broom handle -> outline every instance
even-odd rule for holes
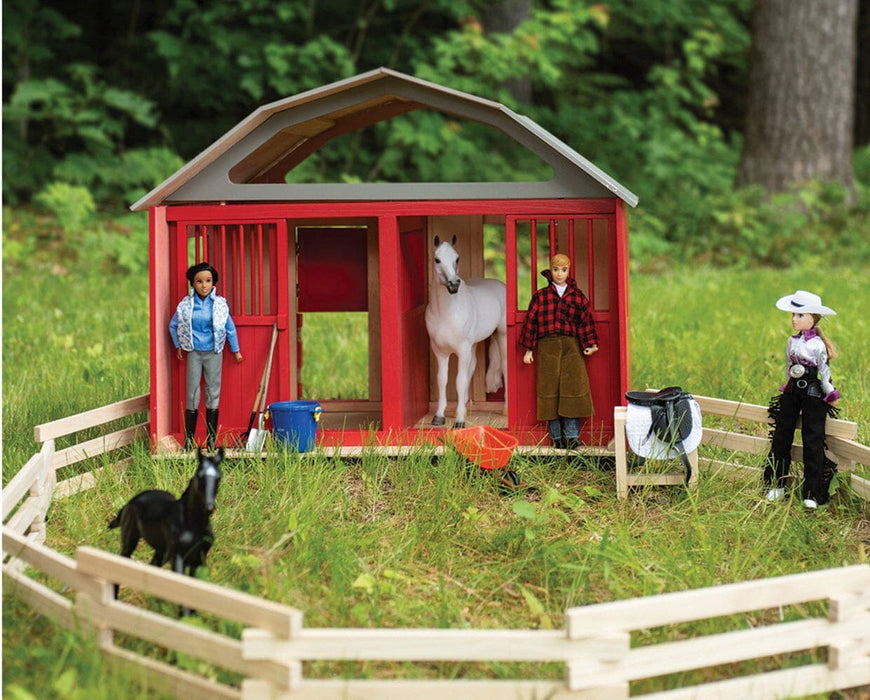
[[[266,377],[269,364],[271,361],[271,349],[270,351],[269,358],[261,376],[261,380],[256,393],[252,409],[246,434],[250,434],[252,428],[257,415],[258,409],[266,389]],[[277,335],[277,324],[273,324],[272,347],[274,347],[274,343]]]
[[[263,391],[260,400],[259,412],[262,413],[265,409],[268,387],[271,374],[271,369],[273,360],[273,356],[278,334],[277,324],[274,324],[272,337],[266,367],[264,371]]]

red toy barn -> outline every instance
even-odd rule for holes
[[[572,258],[572,274],[591,301],[602,349],[587,360],[596,413],[582,433],[585,444],[604,444],[613,436],[613,410],[629,386],[628,315],[628,206],[635,206],[638,198],[547,131],[500,104],[382,68],[261,107],[132,207],[150,212],[151,430],[155,447],[173,450],[183,434],[184,377],[182,363],[176,361],[167,325],[179,299],[187,293],[186,268],[205,259],[221,273],[218,293],[228,298],[246,361],[237,365],[225,351],[220,419],[222,440],[246,430],[275,325],[280,329],[266,401],[317,399],[325,411],[317,435],[323,444],[414,443],[430,425],[437,393],[424,320],[434,236],[457,237],[463,277],[484,277],[484,233],[489,244],[504,245],[509,337],[508,402],[506,417],[501,396],[487,396],[484,389],[485,349],[479,346],[478,368],[470,391],[469,424],[486,423],[511,430],[526,444],[538,443],[547,432],[535,417],[534,365],[526,366],[516,341],[532,291],[544,283],[539,274],[553,251],[565,252]],[[553,169],[552,180],[537,182],[376,183],[288,184],[285,175],[332,139],[422,108],[485,125],[518,143]],[[303,321],[315,314],[350,311],[367,314],[368,395],[350,400],[306,393],[303,369],[307,352]]]

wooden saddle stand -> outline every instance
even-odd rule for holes
[[[656,392],[638,391],[628,391],[625,395],[629,403],[650,408],[651,424],[647,437],[656,436],[664,445],[671,446],[678,452],[678,456],[686,469],[686,484],[690,481],[692,474],[692,467],[683,444],[692,432],[693,424],[691,408],[692,395],[677,386],[671,386]]]

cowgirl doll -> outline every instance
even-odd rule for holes
[[[537,410],[538,420],[547,420],[550,438],[556,447],[573,449],[579,442],[580,418],[592,415],[593,411],[589,380],[583,357],[591,355],[598,350],[598,341],[588,299],[577,286],[575,280],[569,277],[570,260],[565,254],[556,254],[551,258],[550,268],[541,272],[549,285],[536,291],[531,300],[518,342],[527,349],[522,360],[527,364],[533,363],[536,349],[539,359],[536,378]]]
[[[178,359],[186,360],[185,449],[193,448],[200,398],[200,381],[205,378],[205,396],[207,439],[208,449],[214,449],[218,422],[218,410],[221,388],[222,352],[227,342],[237,363],[242,362],[236,329],[225,298],[217,295],[215,286],[218,281],[218,272],[208,262],[202,262],[187,269],[186,276],[191,285],[189,295],[180,301],[169,325],[169,329]]]
[[[837,314],[831,309],[822,305],[820,296],[800,290],[794,294],[780,298],[775,304],[778,309],[791,312],[794,334],[788,338],[786,350],[786,384],[780,388],[781,393],[772,399],[769,408],[769,415],[773,423],[771,448],[764,473],[764,484],[769,487],[766,497],[770,502],[783,498],[791,461],[791,449],[798,416],[802,421],[804,476],[802,494],[804,506],[814,509],[828,500],[828,487],[835,465],[824,455],[825,422],[828,415],[835,418],[837,411],[835,404],[841,396],[832,384],[829,359],[837,357],[837,351],[817,325],[823,316]]]

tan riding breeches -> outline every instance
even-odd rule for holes
[[[539,339],[537,347],[536,368],[537,416],[539,420],[552,420],[560,417],[586,417],[594,414],[589,380],[584,358],[580,350],[578,340],[574,337],[559,335],[550,335]]]

